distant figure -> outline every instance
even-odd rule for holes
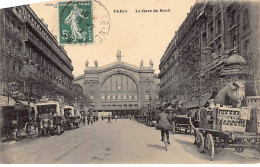
[[[90,123],[90,115],[87,116],[87,122],[89,126]]]
[[[92,115],[91,114],[90,119],[91,125],[93,125],[94,121],[94,116]]]
[[[85,125],[86,120],[84,114],[83,117],[83,125]]]
[[[117,118],[118,118],[116,114],[115,116],[115,122],[117,122]]]
[[[104,117],[102,115],[101,118],[103,122]]]
[[[111,116],[109,114],[108,118],[108,122],[106,123],[111,123]]]

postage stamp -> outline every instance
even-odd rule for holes
[[[60,44],[82,44],[93,43],[94,41],[93,28],[94,28],[93,23],[93,5],[91,0],[87,0],[85,1],[75,1],[59,2],[58,5],[59,27],[59,40]]]

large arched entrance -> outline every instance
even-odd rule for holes
[[[122,73],[117,73],[109,76],[105,79],[101,86],[100,92],[101,106],[102,111],[107,112],[111,112],[113,116],[114,115],[122,116],[129,115],[134,115],[138,110],[138,87],[136,81],[130,76],[126,74]]]

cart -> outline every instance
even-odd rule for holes
[[[195,132],[195,142],[199,152],[207,152],[209,159],[212,160],[214,159],[216,148],[235,148],[236,151],[240,153],[244,151],[245,148],[255,149],[259,151],[260,145],[260,135],[257,133],[249,132],[245,132],[246,126],[246,119],[241,119],[241,113],[237,113],[242,109],[230,108],[215,108],[213,114],[213,123],[212,121],[213,126],[208,125],[204,124],[206,126],[198,128],[195,128],[190,118],[189,121],[192,128]],[[217,119],[222,116],[227,116],[225,115],[229,115],[228,119]]]
[[[17,129],[17,116],[14,110],[14,106],[2,106],[1,109],[1,120],[2,118],[1,125],[1,142],[3,138],[4,139],[8,141],[11,140],[17,140],[17,133],[16,135]]]
[[[66,123],[66,129],[71,129],[78,128],[80,125],[80,115],[79,110],[75,109],[77,108],[71,105],[65,105],[64,108],[64,112]]]
[[[190,122],[190,117],[189,117],[185,115],[176,115],[174,118],[175,126],[175,130],[177,133],[181,133],[184,132],[185,134],[188,133],[188,130],[190,134],[191,132],[191,128],[192,130]]]
[[[10,107],[9,106],[7,110],[4,110],[4,120],[2,130],[3,137],[6,137],[8,141],[9,140],[18,140],[25,137],[29,139],[30,138],[34,135],[38,136],[38,128],[37,123],[31,118],[29,113],[28,108],[23,106],[18,105],[14,105],[16,106]]]
[[[57,134],[59,135],[65,131],[65,127],[64,112],[63,105],[59,102],[52,99],[41,99],[40,102],[36,103],[35,105],[36,113],[38,113],[40,119],[41,131],[43,136],[47,136]]]

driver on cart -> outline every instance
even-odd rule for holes
[[[231,105],[236,104],[236,106],[237,108],[240,104],[240,99],[238,99],[238,98],[234,96],[233,92],[238,90],[239,86],[236,82],[232,82],[234,83],[227,85],[222,88],[216,96],[214,100],[215,105],[219,104],[220,106],[227,105]]]

